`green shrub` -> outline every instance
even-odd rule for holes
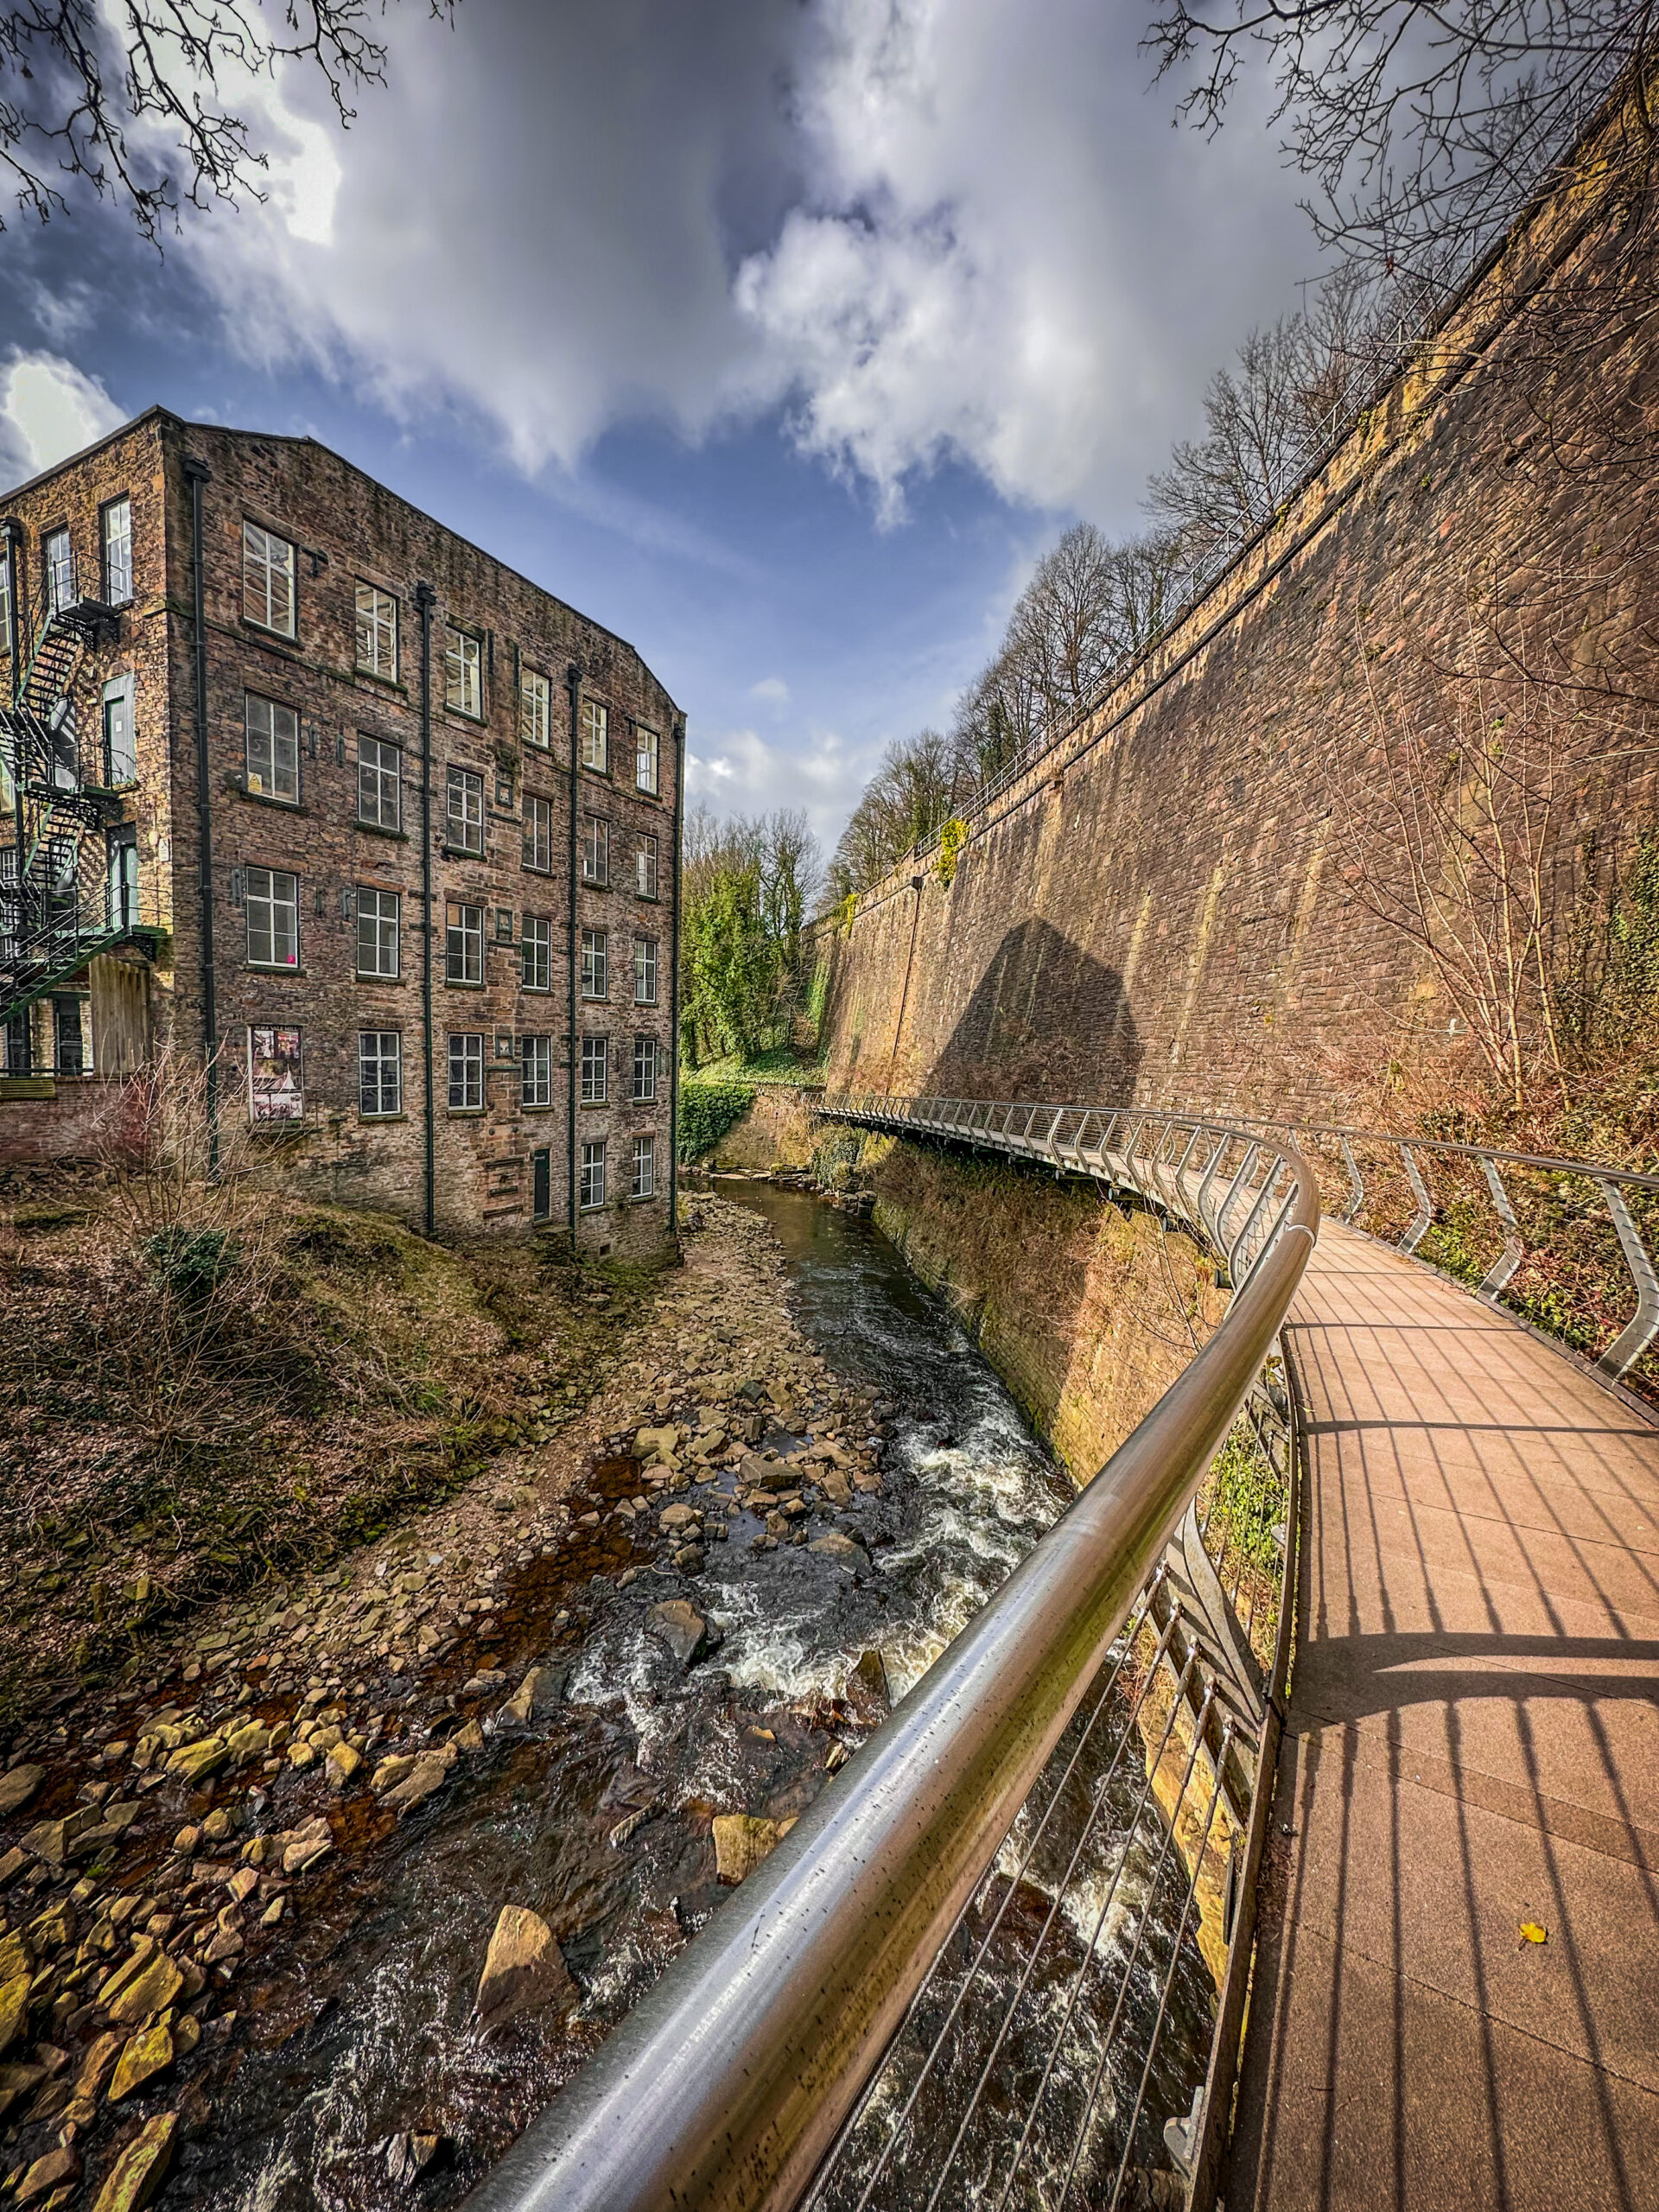
[[[683,1077],[680,1084],[677,1131],[677,1155],[682,1161],[696,1160],[709,1153],[724,1135],[752,1107],[756,1094],[754,1085],[734,1082],[708,1082]]]
[[[144,1239],[141,1254],[159,1281],[188,1304],[205,1303],[235,1265],[238,1255],[236,1242],[226,1230],[212,1228],[193,1229],[176,1224]]]

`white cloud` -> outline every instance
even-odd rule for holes
[[[359,385],[411,425],[456,406],[489,423],[522,469],[572,469],[610,426],[651,419],[691,440],[782,405],[802,449],[872,489],[887,520],[901,514],[906,480],[948,458],[967,461],[1010,499],[1128,520],[1146,470],[1191,419],[1205,377],[1249,322],[1279,308],[1306,248],[1271,141],[1238,105],[1214,145],[1172,130],[1169,88],[1147,92],[1136,10],[1077,0],[820,0],[783,10],[763,0],[620,0],[589,11],[470,0],[452,33],[408,19],[396,35],[388,88],[366,96],[350,133],[333,131],[314,86],[291,72],[264,107],[275,138],[269,202],[193,225],[187,246],[219,293],[238,343],[262,362],[306,357]]]
[[[687,790],[690,804],[706,803],[717,815],[767,812],[779,808],[804,808],[813,830],[829,850],[835,841],[869,772],[874,756],[866,749],[850,747],[834,732],[818,731],[786,751],[747,727],[702,741],[697,750],[687,749]]]
[[[101,384],[56,353],[12,349],[0,370],[0,480],[9,485],[28,480],[105,435],[127,418]]]
[[[780,709],[788,703],[791,695],[789,684],[781,677],[773,676],[762,679],[751,686],[750,696],[757,701]]]

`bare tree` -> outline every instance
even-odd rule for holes
[[[1653,19],[1643,0],[1173,0],[1150,24],[1145,42],[1163,74],[1185,79],[1179,111],[1205,131],[1219,128],[1243,73],[1257,65],[1271,76],[1287,155],[1313,186],[1309,208],[1322,243],[1376,274],[1444,285],[1461,270],[1585,130],[1624,70],[1639,89],[1639,132],[1651,136],[1646,91]]]
[[[383,85],[387,48],[375,32],[372,0],[25,0],[0,9],[0,171],[10,176],[16,207],[43,221],[69,207],[65,180],[75,179],[128,207],[143,235],[153,240],[181,208],[262,195],[258,181],[269,158],[233,105],[238,81],[295,64],[322,78],[342,126],[356,118],[351,101],[362,88]],[[448,22],[455,0],[427,0],[431,16]]]

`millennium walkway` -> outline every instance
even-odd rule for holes
[[[1659,2207],[1659,1427],[1521,1324],[1327,1217],[1284,1331],[1301,1411],[1306,1473],[1300,1633],[1258,1919],[1256,1965],[1227,2202],[1231,2209],[1512,2207],[1520,2212]]]

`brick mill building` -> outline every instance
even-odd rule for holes
[[[0,1161],[71,1156],[93,1151],[121,1080],[161,1052],[212,1057],[219,1126],[238,1120],[283,1187],[460,1230],[565,1226],[585,1248],[646,1255],[671,1238],[676,915],[683,717],[633,649],[313,442],[206,427],[156,409],[0,501]]]

